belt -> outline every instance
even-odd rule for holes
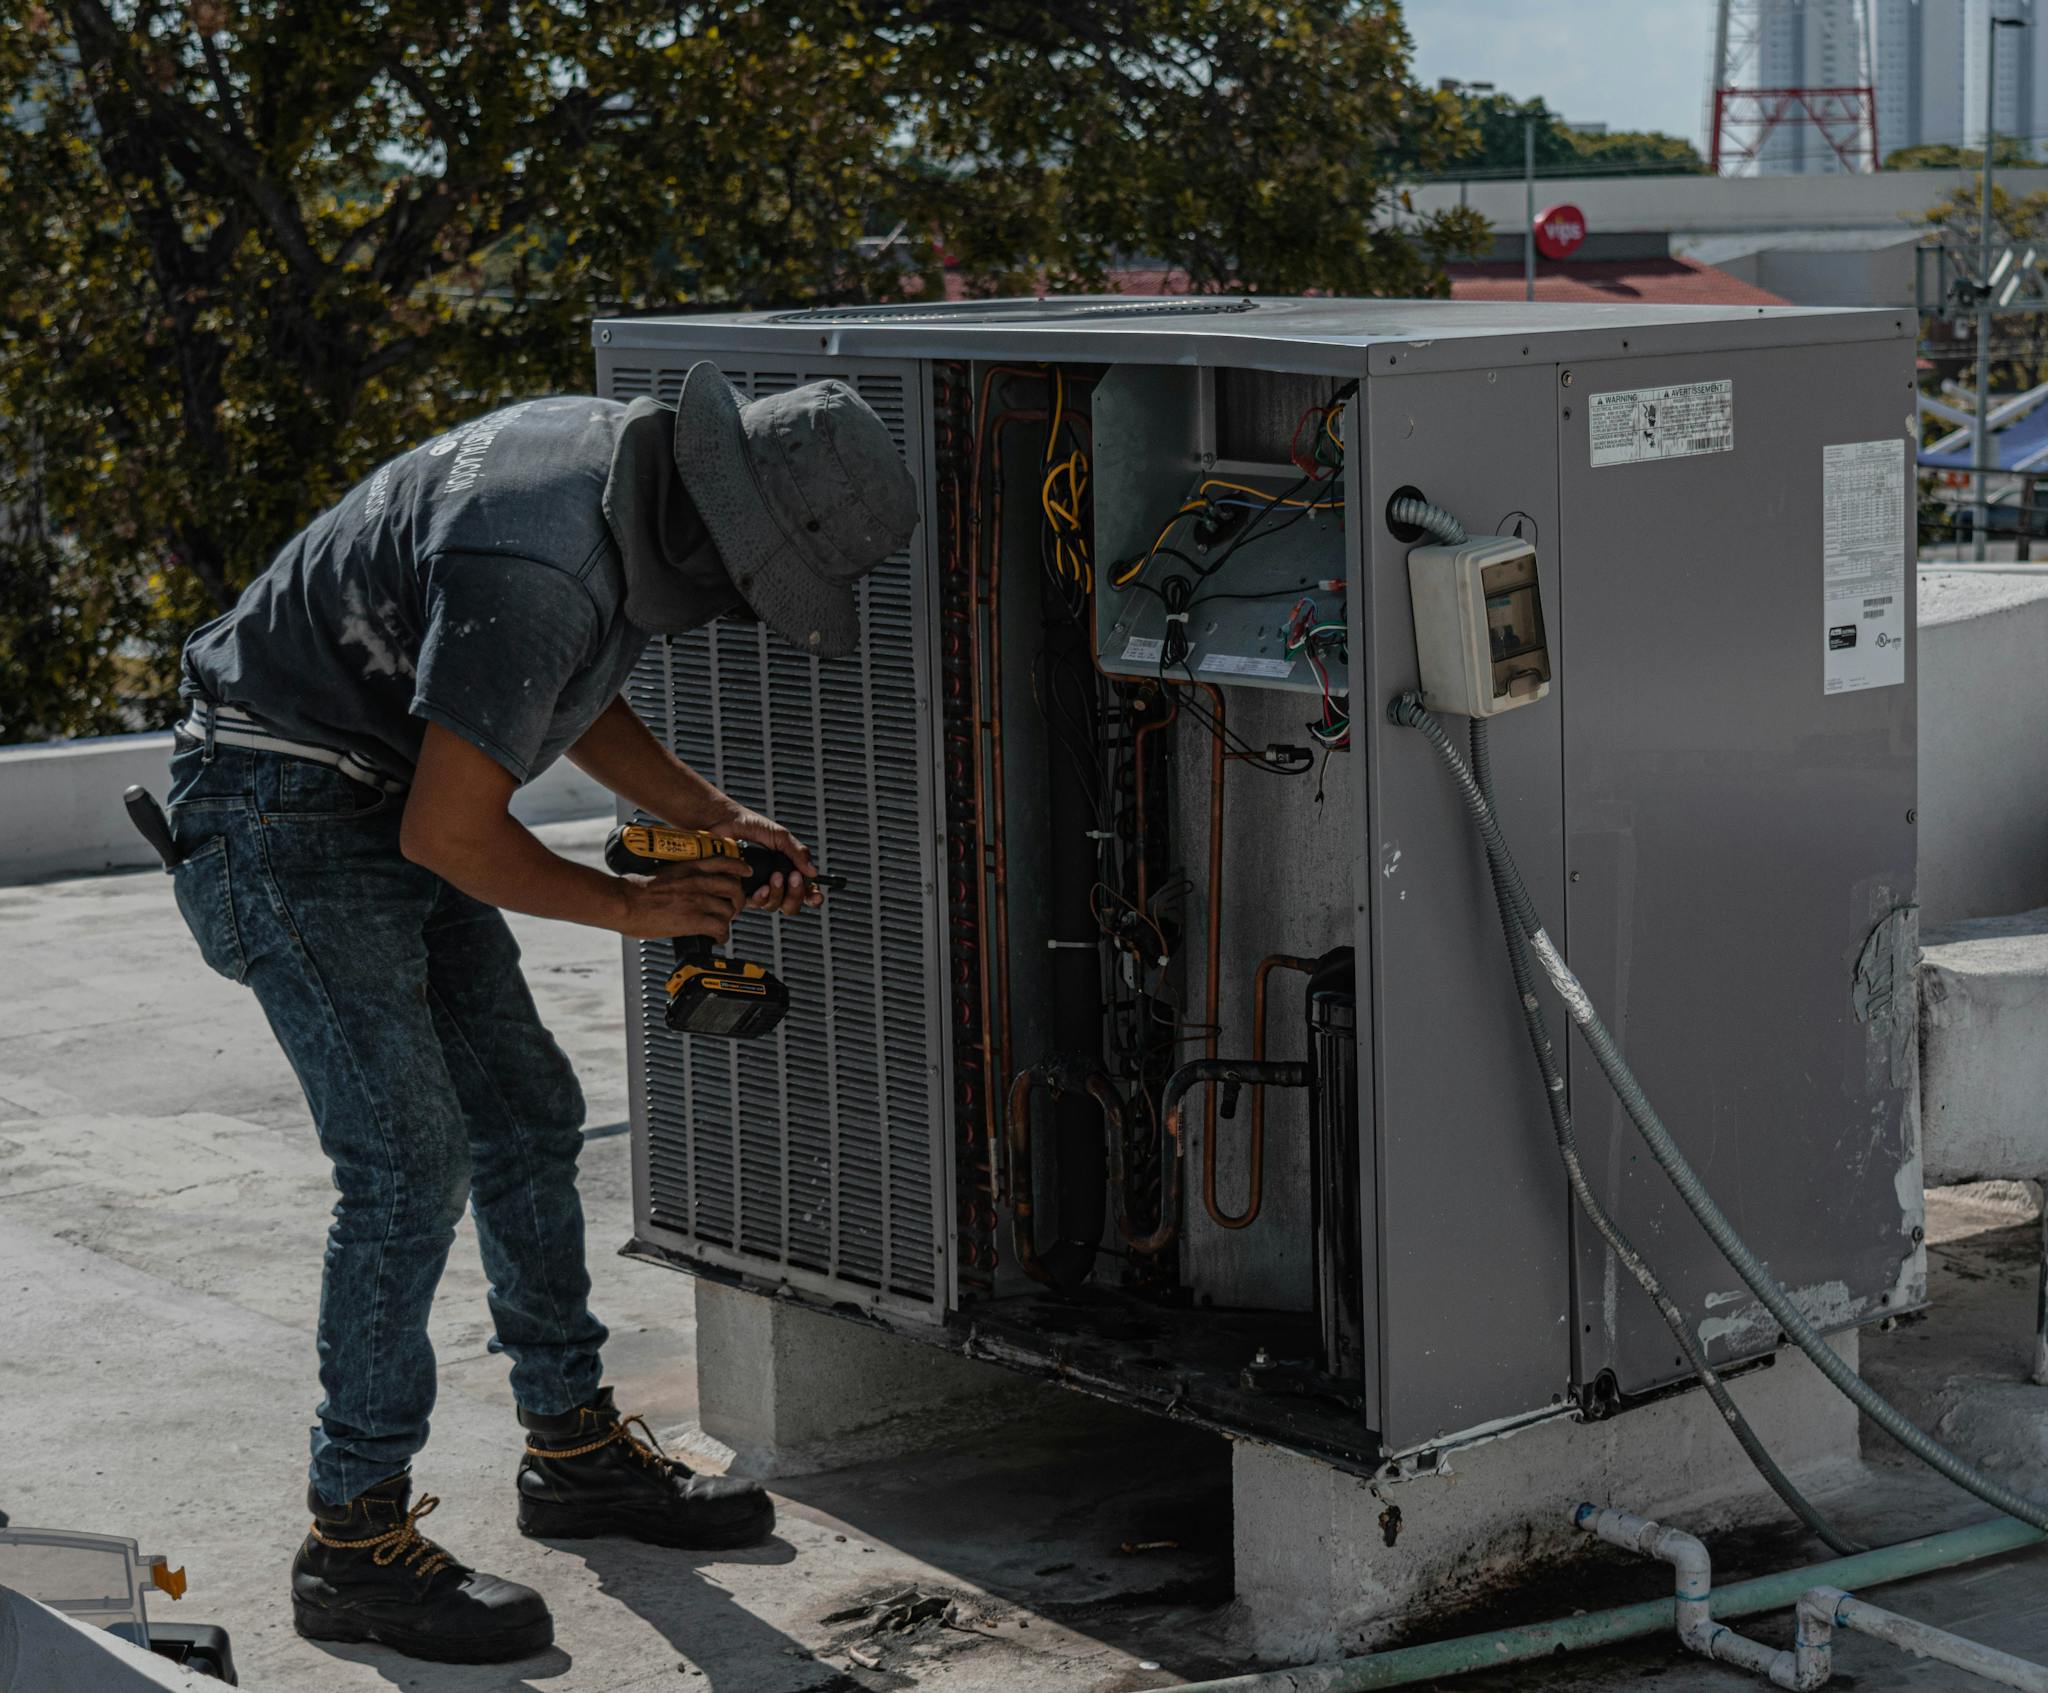
[[[273,752],[332,767],[348,778],[389,795],[405,794],[409,784],[380,772],[355,755],[281,735],[251,715],[234,708],[195,698],[191,701],[187,716],[176,726],[174,733],[194,742]]]

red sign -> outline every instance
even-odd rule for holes
[[[1552,260],[1561,260],[1571,255],[1584,241],[1587,231],[1584,214],[1576,206],[1566,203],[1546,208],[1537,215],[1534,227],[1534,241],[1539,253]]]

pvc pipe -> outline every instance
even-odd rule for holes
[[[1334,1662],[1184,1684],[1175,1693],[1353,1693],[1357,1690],[1400,1686],[1639,1639],[1673,1628],[1675,1611],[1672,1599],[1658,1599],[1526,1626],[1486,1632]],[[1816,1584],[1866,1588],[2003,1554],[2048,1540],[2048,1534],[2003,1516],[1966,1528],[1724,1586],[1711,1595],[1710,1612],[1720,1618],[1743,1617],[1790,1606]]]
[[[1711,1560],[1707,1547],[1695,1536],[1632,1513],[1582,1504],[1572,1513],[1575,1524],[1610,1544],[1670,1563],[1675,1577],[1674,1609],[1679,1639],[1687,1649],[1707,1659],[1731,1664],[1766,1677],[1782,1689],[1818,1688],[1827,1679],[1802,1680],[1795,1655],[1744,1636],[1711,1618],[1712,1583]]]
[[[1872,1605],[1834,1587],[1819,1586],[1803,1596],[1799,1607],[1802,1644],[1810,1631],[1819,1638],[1821,1676],[1811,1686],[1825,1685],[1828,1663],[1827,1630],[1848,1629],[1885,1641],[1912,1655],[1933,1659],[2024,1693],[2048,1693],[2048,1668]]]

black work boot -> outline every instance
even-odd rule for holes
[[[687,1465],[663,1454],[641,1417],[620,1418],[607,1387],[586,1405],[556,1418],[519,1413],[529,1438],[517,1478],[520,1531],[535,1538],[572,1539],[617,1535],[659,1545],[693,1549],[735,1548],[765,1540],[775,1525],[774,1503],[758,1483],[735,1478],[696,1475]]]
[[[294,1627],[306,1639],[334,1642],[373,1642],[414,1658],[451,1663],[495,1663],[534,1655],[552,1644],[554,1623],[542,1597],[532,1589],[466,1568],[417,1530],[416,1521],[436,1508],[439,1500],[427,1494],[408,1509],[410,1475],[401,1473],[342,1506],[329,1505],[309,1490],[314,1523],[292,1566]]]

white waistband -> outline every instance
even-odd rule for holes
[[[235,708],[193,699],[186,717],[173,732],[192,741],[274,752],[332,767],[350,779],[392,795],[406,793],[409,784],[385,775],[354,755],[276,734],[255,718]]]

